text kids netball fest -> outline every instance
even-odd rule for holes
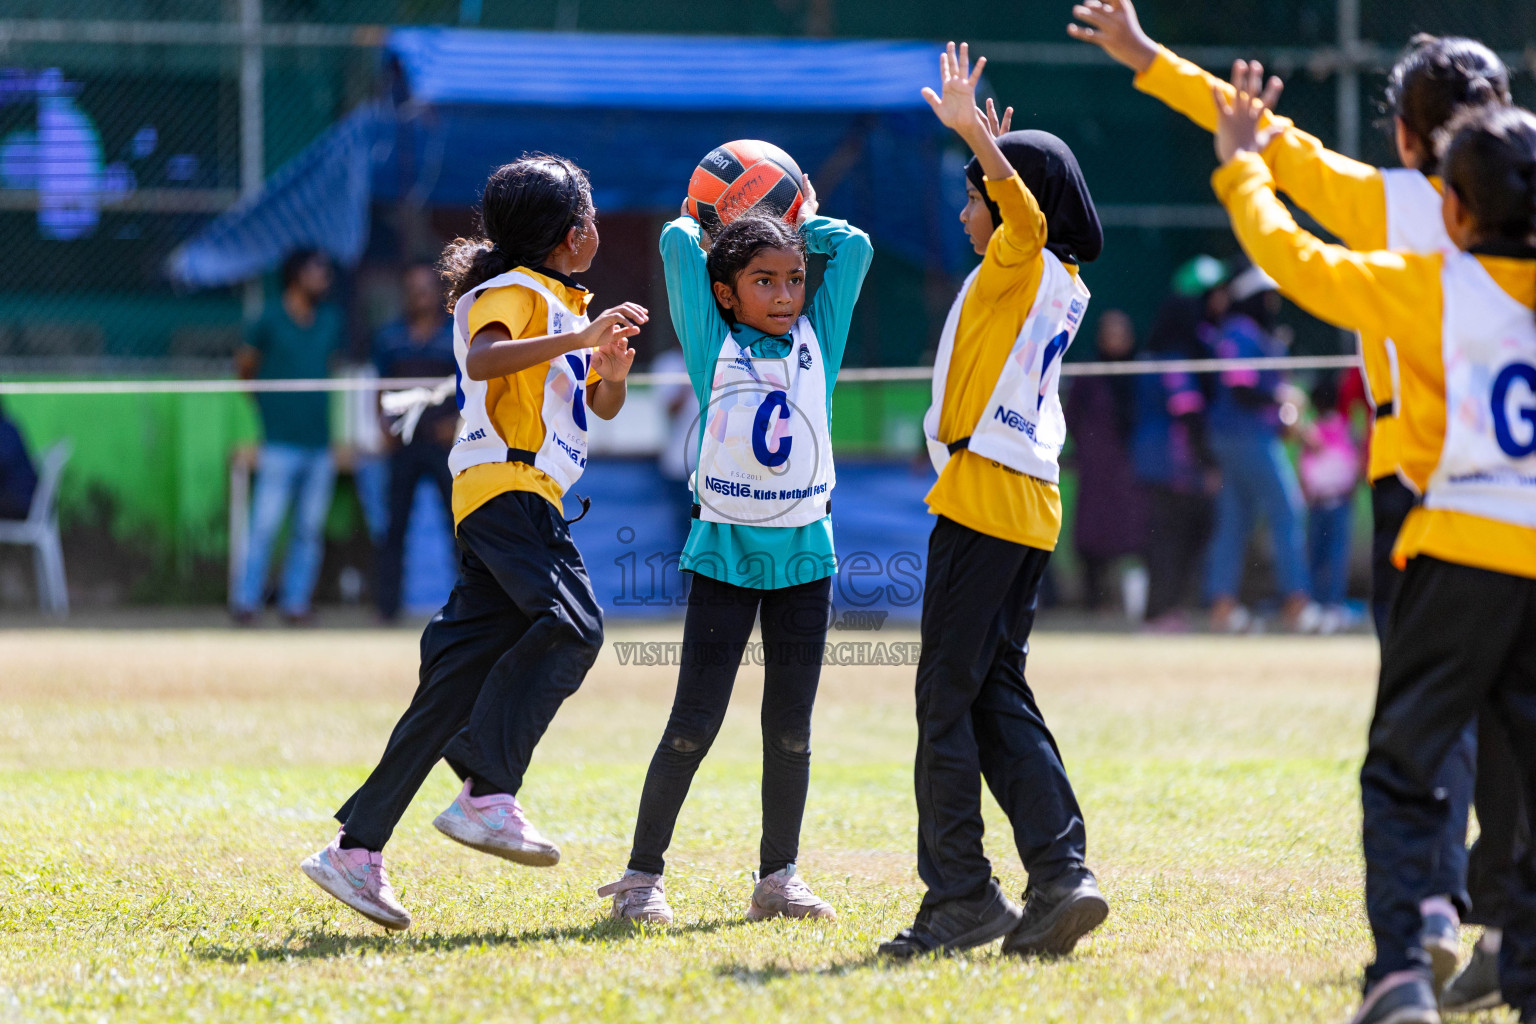
[[[0,1021],[803,1021],[1536,1022],[1536,113],[1536,9],[1526,0],[1238,0],[1216,7],[1143,0],[940,5],[909,0],[780,0],[774,3],[458,0],[80,0],[0,9],[0,755]]]

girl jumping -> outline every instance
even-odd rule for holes
[[[759,617],[764,650],[762,832],[759,867],[746,915],[753,920],[782,916],[832,919],[836,913],[796,873],[799,836],[808,789],[811,717],[827,630],[834,554],[830,498],[835,479],[829,435],[831,399],[844,354],[853,309],[873,253],[867,235],[845,222],[818,216],[814,191],[804,178],[804,200],[795,229],[778,220],[744,216],[725,227],[712,243],[687,213],[664,227],[661,240],[670,309],[701,411],[692,523],[680,567],[693,574],[684,627],[682,660],[674,705],[645,779],[629,864],[623,877],[598,891],[611,899],[614,919],[668,924],[672,918],[663,885],[664,857],[690,783],[722,724],[744,648]],[[828,254],[823,284],[808,306],[805,294],[806,250]]]
[[[578,166],[558,156],[526,156],[494,171],[484,189],[481,211],[483,236],[452,243],[440,264],[450,292],[463,427],[449,455],[460,572],[450,598],[424,632],[419,687],[372,774],[335,815],[342,827],[333,841],[303,862],[302,870],[324,890],[385,928],[402,930],[411,923],[385,875],[381,850],[439,756],[464,780],[461,792],[433,824],[449,837],[478,850],[535,867],[554,865],[560,851],[529,822],[517,796],[535,746],[563,701],[578,689],[602,645],[602,615],[560,504],[587,464],[587,411],[611,419],[626,401],[625,379],[635,356],[627,341],[649,317],[645,308],[628,302],[587,319],[591,295],[572,278],[590,267],[600,242],[588,178]]]

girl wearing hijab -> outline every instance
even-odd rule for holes
[[[1057,748],[1024,677],[1025,660],[1038,587],[1061,526],[1058,460],[1066,429],[1057,389],[1062,357],[1081,323],[1090,294],[1077,275],[1078,263],[1099,256],[1102,230],[1076,160],[1062,140],[1041,131],[994,133],[974,102],[984,59],[971,70],[967,46],[950,44],[941,61],[942,95],[922,90],[937,116],[973,150],[962,220],[982,263],[968,278],[947,319],[935,363],[933,401],[924,425],[939,478],[926,500],[937,520],[930,539],[916,692],[919,735],[914,777],[919,820],[918,871],[928,889],[913,924],[880,947],[881,954],[902,958],[980,946],[1005,936],[1004,950],[1021,955],[1063,955],[1107,916],[1108,906],[1087,866],[1083,818]],[[981,783],[983,776],[1008,816],[1029,880],[1022,909],[1002,893],[982,846]]]

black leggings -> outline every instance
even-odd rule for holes
[[[761,717],[763,740],[761,875],[777,872],[795,861],[809,780],[811,715],[818,683],[829,617],[830,578],[776,590],[745,588],[694,574],[688,600],[677,692],[667,726],[650,764],[641,799],[628,869],[660,875],[677,818],[693,777],[719,731],[754,622],[760,610],[765,680]]]

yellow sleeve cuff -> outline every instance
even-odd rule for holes
[[[1212,186],[1219,200],[1225,205],[1230,205],[1231,198],[1246,185],[1255,184],[1273,186],[1273,175],[1261,155],[1251,152],[1242,152],[1212,174]]]

